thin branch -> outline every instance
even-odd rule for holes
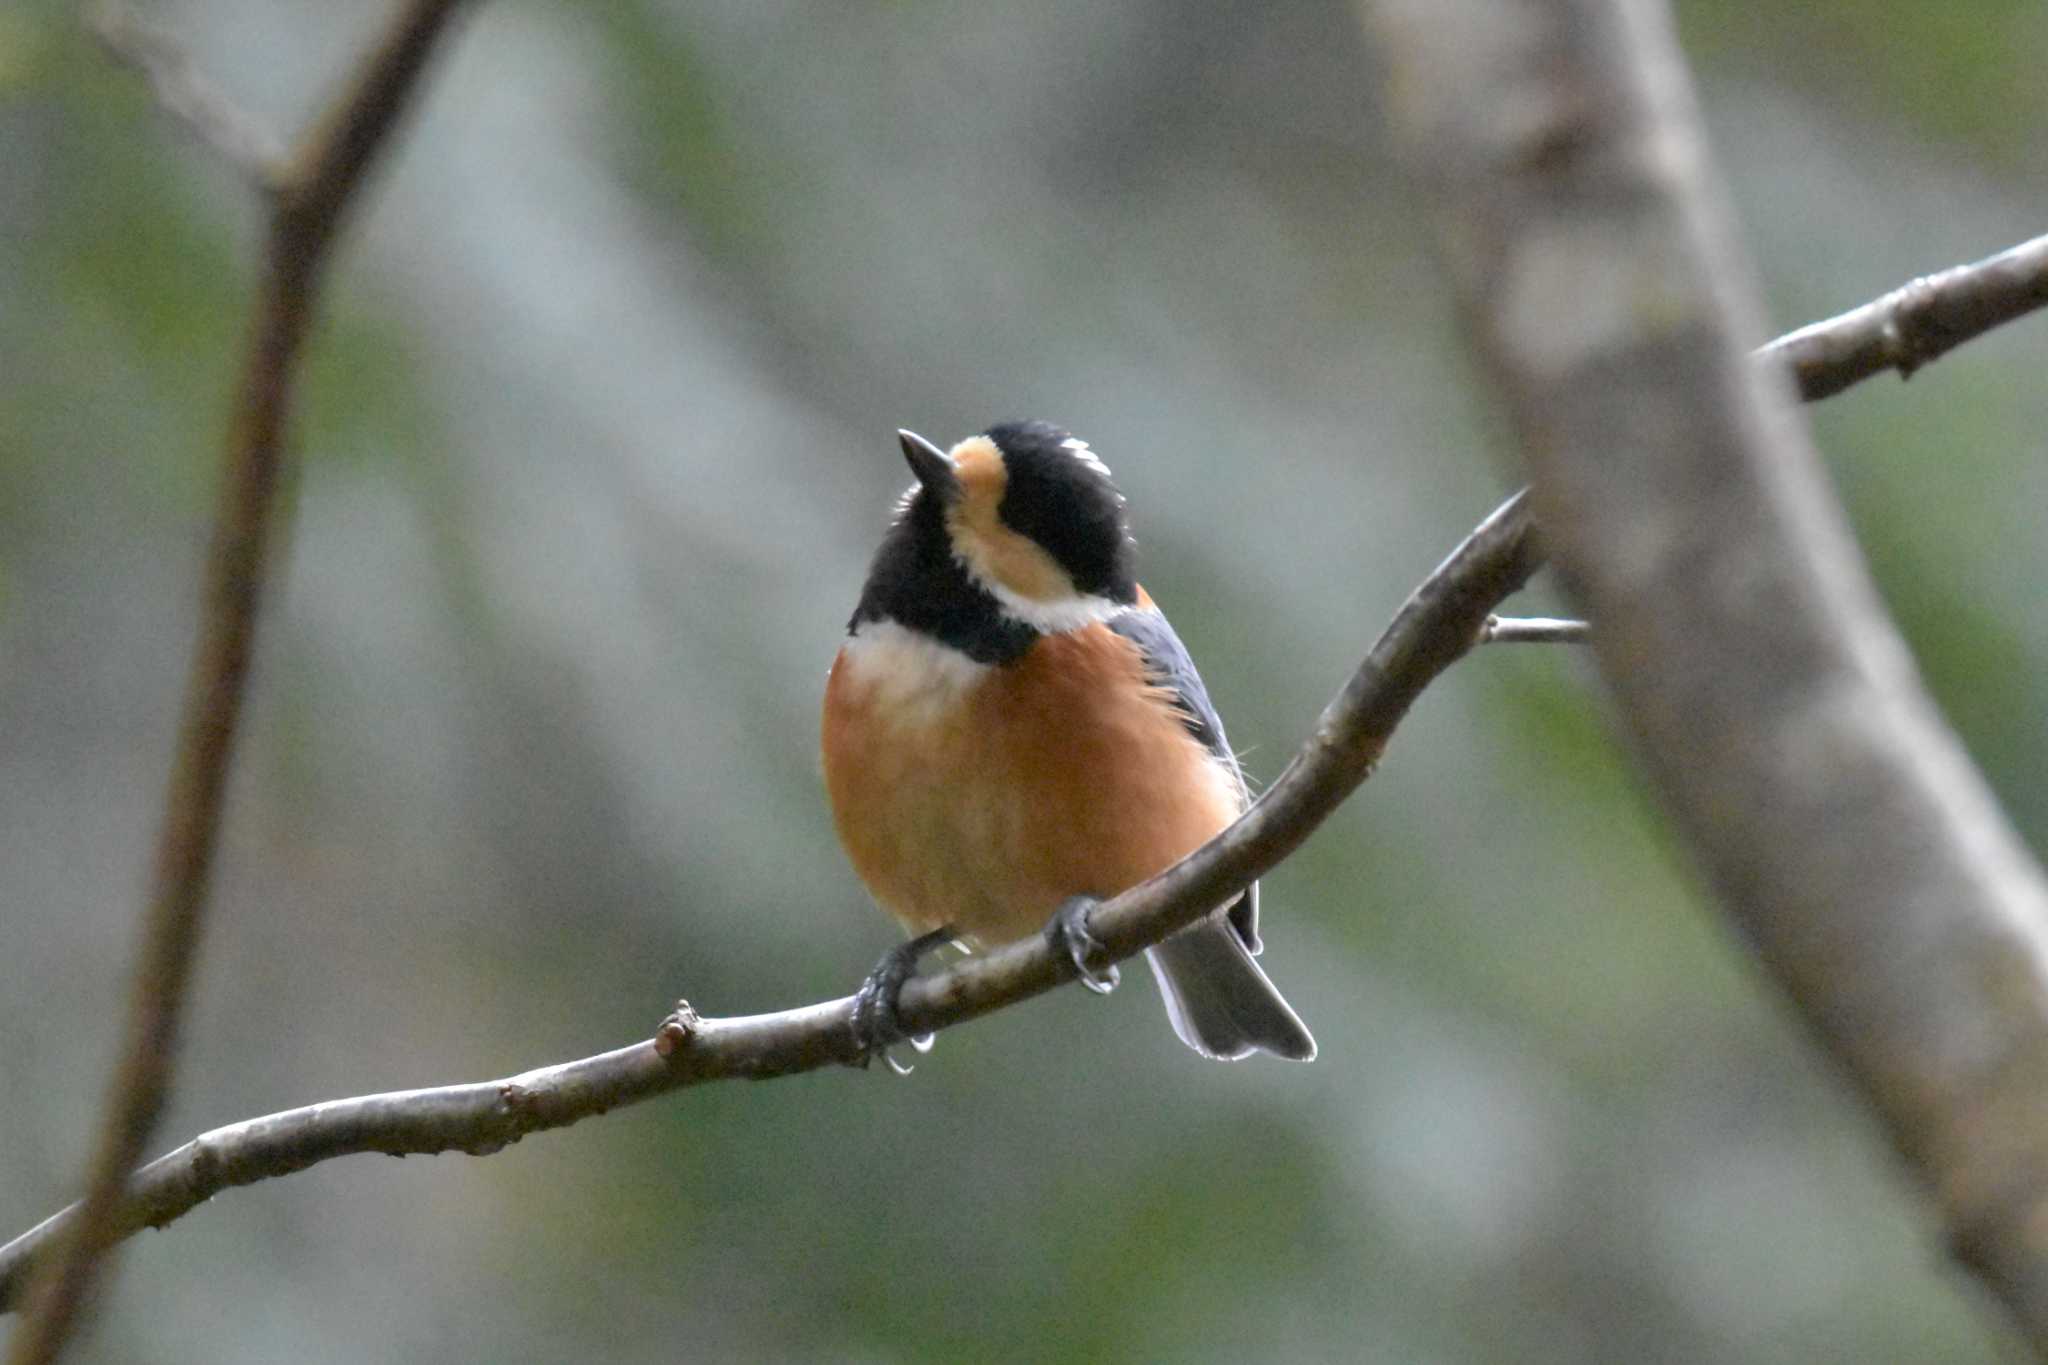
[[[681,1087],[724,1078],[784,1075],[863,1059],[849,996],[769,1015],[704,1020],[682,1006],[652,1041],[497,1081],[337,1100],[243,1122],[204,1135],[135,1173],[117,1225],[121,1234],[169,1222],[222,1189],[288,1173],[348,1153],[492,1152],[531,1132],[560,1126]],[[1175,867],[1099,907],[1090,924],[1113,958],[1125,958],[1197,919],[1285,857],[1368,775],[1400,718],[1425,685],[1468,649],[1488,611],[1521,586],[1537,564],[1524,497],[1518,494],[1481,525],[1407,601],[1286,770],[1241,820]],[[1050,989],[1075,975],[1070,959],[1035,937],[906,985],[898,1013],[913,1031],[935,1031]],[[75,1215],[68,1209],[0,1249],[0,1307],[13,1304],[26,1271]]]
[[[309,135],[281,174],[219,102],[193,94],[208,91],[166,41],[141,39],[139,29],[115,27],[174,114],[226,139],[218,144],[242,168],[260,165],[272,194],[272,222],[250,346],[231,422],[221,493],[203,584],[199,635],[194,650],[119,1063],[112,1077],[79,1217],[35,1287],[29,1313],[9,1352],[12,1365],[40,1365],[58,1356],[91,1289],[98,1260],[122,1238],[122,1193],[169,1093],[182,1007],[199,936],[264,584],[295,365],[313,315],[320,273],[342,213],[385,135],[408,103],[429,53],[460,0],[415,0],[402,8],[359,68],[350,91]]]
[[[2038,1354],[2048,1353],[2048,883],[1919,684],[1782,381],[1741,352],[1760,312],[1706,153],[1687,74],[1662,7],[1645,0],[1539,0],[1503,23],[1494,0],[1374,0],[1369,5],[1390,68],[1388,113],[1410,166],[1439,198],[1439,237],[1476,349],[1498,385],[1533,475],[1539,519],[1568,585],[1598,624],[1594,652],[1654,781],[1740,932],[1884,1124],[1897,1150],[1939,1206],[1958,1257],[2006,1304]],[[1766,350],[1790,364],[1802,395],[1817,396],[1889,367],[1907,372],[1965,338],[2047,302],[2048,245],[2036,241],[1977,266],[1944,273]]]
[[[87,22],[111,57],[145,76],[159,107],[266,197],[273,192],[285,162],[286,150],[269,129],[245,111],[200,72],[186,49],[169,35],[138,17],[123,3],[106,3],[93,8]]]
[[[1590,623],[1581,620],[1550,618],[1507,618],[1490,615],[1480,629],[1479,640],[1481,644],[1531,644],[1586,643],[1591,639]]]
[[[492,1153],[532,1132],[556,1128],[687,1086],[728,1078],[778,1076],[861,1061],[849,996],[767,1015],[705,1020],[683,1004],[648,1042],[494,1081],[334,1100],[235,1123],[200,1136],[135,1172],[116,1215],[115,1236],[166,1225],[222,1190],[298,1172],[326,1160],[352,1154]],[[1476,643],[1490,611],[1540,566],[1523,493],[1496,512],[1407,602],[1283,775],[1245,817],[1177,866],[1101,907],[1090,923],[1113,959],[1126,958],[1196,918],[1287,856],[1369,773],[1400,718],[1424,686]],[[1073,975],[1069,961],[1035,939],[909,982],[902,997],[902,1021],[915,1031],[934,1031],[1050,989]],[[0,1312],[18,1306],[27,1277],[79,1215],[75,1204],[0,1247]],[[1840,382],[1809,391],[1818,398],[1881,370],[1845,360]],[[1976,290],[1982,282],[1950,272],[1937,278],[1945,289]],[[2036,299],[1981,323],[1980,332],[2041,305]],[[1861,326],[1861,310],[1802,332]],[[1816,374],[1830,377],[1824,356]]]
[[[1864,378],[1893,368],[1904,378],[1969,339],[2048,303],[2048,234],[1978,262],[1920,278],[1851,313],[1789,334],[1764,349],[1764,355],[1788,365],[1803,397],[1809,401],[1828,396]]]

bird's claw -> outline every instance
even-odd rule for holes
[[[1090,931],[1089,920],[1099,901],[1087,896],[1076,896],[1063,903],[1055,912],[1045,929],[1045,936],[1053,949],[1068,956],[1082,985],[1092,992],[1107,995],[1121,982],[1117,965],[1109,963],[1098,969],[1092,960],[1105,952],[1105,945]]]
[[[930,1051],[934,1040],[932,1034],[911,1035],[904,1030],[897,1015],[897,1004],[903,986],[916,972],[917,965],[924,953],[952,939],[954,931],[943,928],[904,942],[884,953],[855,996],[853,1028],[860,1048],[860,1064],[864,1067],[878,1055],[896,1075],[909,1075],[915,1066],[898,1061],[889,1049],[904,1042],[921,1055]]]

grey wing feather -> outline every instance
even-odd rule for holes
[[[1152,683],[1174,693],[1184,727],[1228,769],[1236,781],[1245,805],[1250,803],[1249,789],[1203,681],[1185,647],[1163,614],[1156,610],[1139,607],[1124,612],[1107,621],[1108,628],[1136,645]],[[1254,882],[1228,909],[1228,919],[1249,952],[1258,955],[1263,949],[1258,930],[1258,885]]]

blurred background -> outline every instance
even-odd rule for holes
[[[303,468],[260,654],[177,1093],[154,1149],[241,1117],[349,1093],[486,1078],[643,1038],[679,994],[709,1013],[759,1012],[850,991],[895,932],[866,902],[831,837],[815,763],[816,699],[870,552],[905,476],[892,431],[907,424],[944,443],[1005,417],[1053,418],[1093,441],[1131,496],[1146,582],[1180,626],[1255,776],[1272,778],[1403,596],[1515,482],[1457,344],[1416,209],[1377,134],[1372,69],[1349,8],[1333,3],[495,3],[477,7],[342,248],[297,416]],[[851,1072],[703,1088],[478,1158],[349,1159],[240,1191],[133,1243],[81,1361],[1998,1361],[2014,1350],[1872,1127],[1706,902],[1613,741],[1584,655],[1524,647],[1471,657],[1425,695],[1375,780],[1267,883],[1268,966],[1322,1041],[1317,1064],[1206,1064],[1175,1042],[1144,974],[1106,1002],[1071,989],[948,1034],[911,1080]],[[52,0],[0,8],[0,1056],[0,1235],[20,1231],[74,1195],[114,1042],[187,655],[229,391],[245,332],[259,216],[244,186],[167,122]],[[1771,8],[1696,0],[1679,8],[1715,139],[1779,330],[2048,229],[2048,11],[2035,0],[1865,0]],[[1998,331],[1904,385],[1880,379],[1810,413],[1877,572],[1938,696],[2037,850],[2048,833],[2048,540],[2048,321]],[[194,0],[153,9],[225,89],[283,135],[323,106],[384,5]]]

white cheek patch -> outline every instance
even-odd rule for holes
[[[867,621],[860,625],[842,648],[841,666],[847,670],[847,683],[866,692],[872,707],[913,728],[944,720],[991,673],[992,665],[981,663],[957,649],[891,621]]]
[[[995,598],[1003,615],[1048,635],[1068,633],[1094,623],[1106,621],[1128,609],[1125,605],[1097,595],[1079,595],[1047,600],[1027,598],[995,582],[962,557],[963,565],[975,581]]]

